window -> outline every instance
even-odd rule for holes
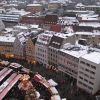
[[[92,65],[91,64],[91,68],[96,69],[96,67]]]
[[[80,69],[84,70],[84,69],[81,65]]]
[[[91,90],[93,90],[93,88],[89,86],[87,87]]]
[[[85,74],[83,72],[79,71],[80,74]]]
[[[83,83],[83,86],[87,87],[87,85]]]
[[[81,61],[80,62],[80,63],[85,64],[85,62]]]
[[[89,75],[85,74],[84,75],[84,76],[89,77]]]
[[[89,69],[86,68],[85,71],[89,72]]]
[[[82,82],[80,81],[77,82],[80,84],[82,84]]]
[[[89,67],[91,65],[87,63],[85,64]]]
[[[88,82],[88,80],[86,79],[83,80],[86,82]]]
[[[95,79],[95,78],[90,76],[90,79]]]
[[[95,72],[91,71],[89,72],[94,75],[95,75]]]
[[[94,83],[90,81],[88,82],[92,85],[94,85]]]
[[[79,76],[79,78],[83,80],[83,77]]]

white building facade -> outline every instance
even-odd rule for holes
[[[77,84],[78,87],[88,92],[88,93],[95,94],[100,88],[100,53],[98,52],[91,52],[91,53],[84,55],[81,57],[80,58],[78,71]]]
[[[39,35],[38,36],[37,41],[35,45],[35,53],[36,61],[40,62],[38,63],[42,63],[42,64],[47,66],[48,64],[48,45],[50,41],[52,36],[53,36],[53,35],[52,31],[51,33],[49,32],[44,33],[46,32],[43,33]]]
[[[81,56],[87,53],[87,50],[81,47],[76,45],[72,45],[67,43],[67,44],[64,45],[62,49],[59,50],[58,57],[58,69],[63,72],[69,75],[69,76],[74,78],[77,79],[78,72],[79,58]]]

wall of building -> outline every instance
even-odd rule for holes
[[[99,74],[100,69],[97,64],[94,63],[80,57],[80,60],[78,72],[77,85],[79,87],[92,94],[96,93],[99,89],[100,88],[100,84],[98,83],[100,83]]]

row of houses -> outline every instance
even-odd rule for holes
[[[100,6],[98,5],[93,4],[95,5],[85,5],[81,3],[79,3],[75,5],[75,8],[78,10],[89,10],[96,11],[100,9]]]
[[[77,86],[92,94],[96,93],[99,89],[100,82],[99,75],[98,73],[100,68],[98,67],[100,63],[99,58],[100,52],[98,52],[91,48],[87,46],[83,46],[76,43],[78,42],[75,42],[74,36],[72,35],[58,33],[57,33],[52,36],[50,35],[48,40],[47,36],[45,36],[43,40],[43,35],[41,41],[39,37],[39,40],[38,38],[35,46],[36,48],[36,54],[35,52],[36,61],[43,64],[44,65],[48,68],[49,67],[55,68],[66,74],[67,74],[72,77],[76,79],[77,79]],[[82,64],[81,65],[82,60],[85,64],[85,68],[83,64],[83,69],[81,68]],[[51,41],[49,42],[47,44],[47,41]],[[94,60],[95,58],[99,60]],[[98,65],[97,63],[98,61]],[[81,73],[80,71],[81,69]]]
[[[77,86],[92,94],[96,93],[99,89],[100,84],[99,73],[100,67],[100,62],[99,60],[100,54],[99,50],[91,47],[82,43],[79,43],[78,39],[76,39],[76,35],[71,33],[60,33],[49,31],[37,30],[33,30],[35,31],[27,32],[21,32],[15,37],[12,35],[10,35],[0,36],[0,51],[1,55],[4,55],[9,58],[9,57],[13,57],[17,59],[26,60],[29,62],[34,63],[38,62],[41,64],[42,64],[48,68],[50,67],[55,68],[64,73],[67,74],[77,80]]]

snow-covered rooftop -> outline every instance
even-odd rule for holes
[[[60,1],[58,0],[50,0],[49,3],[60,3]]]
[[[100,53],[98,52],[91,52],[91,53],[83,55],[82,58],[83,58],[94,63],[99,64],[100,64]]]
[[[50,87],[50,92],[51,90],[52,94],[58,94],[58,92],[56,88],[54,87]]]
[[[17,14],[21,16],[23,16],[31,13],[29,12],[28,12],[22,9],[23,10],[14,9],[12,9],[7,13],[12,14]]]
[[[60,96],[58,95],[53,95],[51,98],[51,100],[61,100]]]
[[[32,25],[34,24],[30,25],[31,28],[39,28],[39,25]]]
[[[99,15],[97,14],[90,13],[86,14],[80,14],[77,16],[83,18],[80,20],[84,20],[91,21],[89,20],[94,21],[98,21],[99,23]]]
[[[81,3],[77,3],[79,4],[76,4],[76,8],[79,7],[84,7],[86,6]]]
[[[17,37],[21,43],[22,44],[29,38],[27,37],[32,37],[30,36],[35,37],[36,37],[37,34],[38,36],[38,31],[36,30],[34,30],[30,32],[20,32],[17,36]]]
[[[98,22],[82,22],[78,24],[80,25],[78,26],[85,26],[94,27],[95,28],[100,27],[100,23]]]
[[[27,26],[17,25],[15,26],[14,27],[14,28],[21,29],[28,29],[28,27]]]
[[[26,40],[26,39],[24,35],[24,32],[22,32],[17,35],[17,36],[19,40],[21,43],[22,45]]]
[[[77,32],[74,34],[79,35],[89,35],[93,36],[100,35],[100,33],[98,32]]]
[[[78,16],[85,18],[83,17],[92,18],[98,18],[99,15],[97,14],[91,13],[87,13],[89,14],[81,14]]]
[[[17,25],[12,28],[19,30],[21,29],[24,30],[33,29],[37,29],[38,31],[39,25],[31,24],[26,24],[28,25],[22,24],[21,25]]]
[[[62,38],[63,38],[63,39],[73,35],[72,33],[56,33],[55,36]]]
[[[54,34],[41,33],[43,34],[38,35],[37,43],[38,42],[39,42],[43,44],[49,44],[50,40],[53,35]]]
[[[64,45],[62,49],[60,49],[60,51],[70,55],[74,57],[78,58],[85,54],[87,54],[87,47],[83,46],[73,45],[67,43],[65,44]]]
[[[30,6],[28,7],[33,6],[41,6],[43,5],[36,3],[32,3],[34,4],[28,4],[27,7]]]
[[[86,10],[65,10],[68,12],[74,12],[80,14],[78,13],[83,14],[90,13],[94,13],[94,11]]]
[[[4,42],[13,43],[15,41],[15,37],[9,36],[0,36],[0,42]]]
[[[68,33],[73,33],[74,31],[72,27],[73,26],[65,26],[64,31],[66,31]],[[67,34],[70,36],[72,34]]]
[[[52,86],[57,86],[59,84],[57,83],[52,79],[49,79],[48,81],[51,87]]]

